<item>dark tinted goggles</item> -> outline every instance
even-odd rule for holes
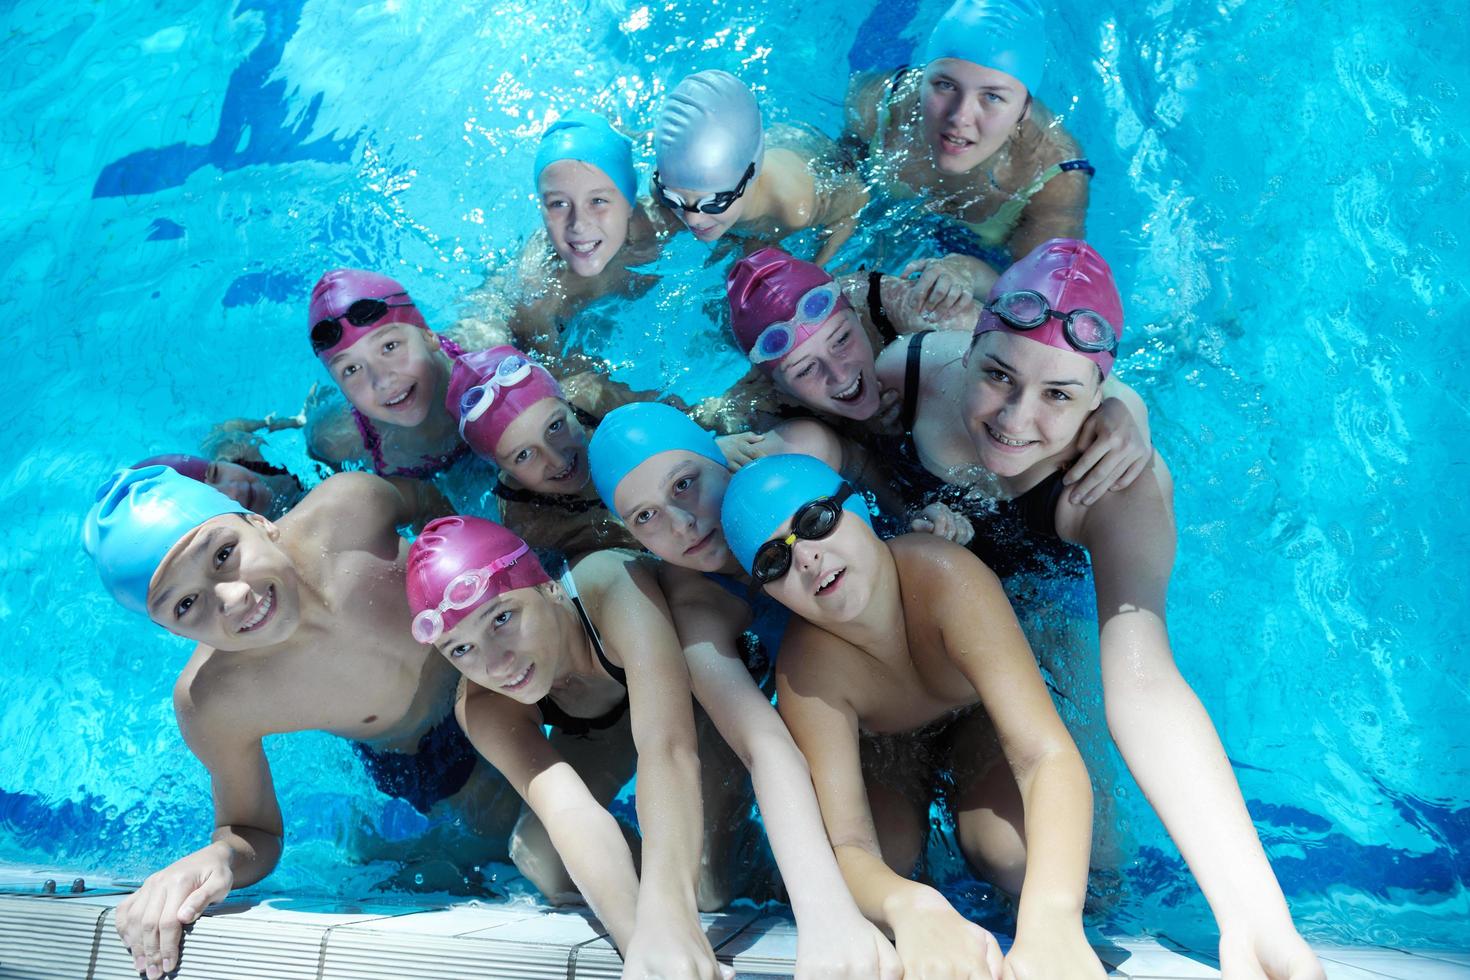
[[[755,175],[755,163],[751,162],[740,181],[733,190],[720,192],[700,199],[691,204],[685,202],[679,195],[668,192],[661,183],[658,171],[654,172],[651,181],[651,186],[655,197],[663,206],[691,213],[701,212],[709,214],[721,214],[728,210],[744,193],[749,182]]]
[[[1116,332],[1112,324],[1095,310],[1081,308],[1065,313],[1052,309],[1043,294],[1033,290],[1016,290],[1001,294],[986,304],[985,309],[995,315],[1013,329],[1024,331],[1038,328],[1052,318],[1062,320],[1067,341],[1076,350],[1088,353],[1115,353],[1118,344]]]
[[[389,309],[414,306],[413,302],[388,303],[391,298],[409,295],[405,292],[399,292],[378,298],[365,298],[354,301],[341,316],[330,318],[324,318],[313,325],[310,335],[313,352],[317,353],[332,348],[340,342],[344,329],[341,321],[345,319],[351,326],[361,328],[375,323],[385,317]]]
[[[784,576],[790,569],[793,558],[793,545],[798,540],[820,540],[833,532],[841,518],[844,502],[856,491],[852,485],[844,482],[838,493],[806,503],[796,511],[792,519],[790,532],[785,536],[767,541],[757,551],[753,562],[752,577],[758,585],[766,585]]]

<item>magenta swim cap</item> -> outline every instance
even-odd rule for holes
[[[1094,310],[1112,327],[1116,338],[1121,340],[1124,324],[1121,298],[1109,266],[1092,246],[1078,239],[1055,238],[1041,244],[1002,273],[990,290],[987,304],[1006,293],[1028,290],[1041,294],[1052,309],[1061,315],[1080,309]],[[975,336],[997,330],[1083,356],[1096,363],[1105,377],[1115,362],[1115,353],[1078,350],[1067,338],[1063,319],[1054,316],[1032,329],[1016,329],[988,309],[982,312],[975,329]]]
[[[496,522],[472,517],[454,516],[431,521],[412,545],[407,558],[406,591],[411,611],[417,620],[427,611],[437,611],[438,632],[450,630],[481,605],[511,591],[535,586],[551,580],[535,555],[517,535]]]
[[[161,454],[137,461],[129,469],[139,469],[147,466],[158,465],[166,466],[189,478],[202,483],[206,482],[209,461],[198,456],[185,454]]]
[[[308,328],[312,335],[314,351],[324,364],[337,354],[351,347],[358,341],[381,326],[402,322],[428,330],[427,323],[402,284],[392,278],[365,270],[349,269],[335,269],[323,274],[313,289],[309,307]],[[350,317],[349,312],[353,304],[365,300],[378,300],[384,305],[378,316],[360,323],[355,323],[361,316]],[[317,327],[323,320],[337,324],[341,333],[326,343],[327,337],[319,338]]]
[[[497,446],[506,428],[530,406],[546,398],[565,399],[560,386],[549,372],[513,346],[500,345],[486,350],[465,354],[454,359],[445,402],[446,408],[460,424],[460,435],[477,455],[492,460]],[[487,405],[481,401],[486,397],[491,399]]]
[[[791,320],[797,316],[798,305],[811,289],[835,282],[820,266],[793,257],[776,247],[765,247],[737,262],[727,276],[727,293],[733,334],[740,349],[749,357],[762,332],[773,323]],[[830,313],[819,322],[795,323],[795,338],[786,354],[765,364],[772,367],[796,350],[834,314],[851,307],[845,296],[839,296]]]

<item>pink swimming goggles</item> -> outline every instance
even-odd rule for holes
[[[830,280],[807,291],[797,303],[794,315],[788,320],[773,323],[763,329],[749,351],[748,358],[752,364],[761,364],[781,359],[810,338],[845,300],[839,285]]]
[[[436,644],[444,632],[444,612],[452,610],[464,610],[476,605],[483,599],[491,586],[493,577],[499,572],[516,564],[518,560],[529,552],[529,546],[523,542],[518,548],[482,568],[470,570],[456,577],[445,587],[442,600],[436,608],[424,609],[415,616],[412,622],[411,632],[414,639],[423,644]]]
[[[502,359],[497,365],[491,377],[486,381],[466,389],[461,396],[459,404],[460,412],[459,433],[464,439],[466,427],[481,418],[491,407],[502,389],[518,385],[530,378],[534,366],[532,362],[520,355],[512,354]]]

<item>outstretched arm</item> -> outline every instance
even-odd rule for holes
[[[891,945],[864,920],[845,885],[825,833],[805,760],[769,700],[756,685],[735,649],[735,640],[746,617],[743,605],[712,583],[702,582],[692,587],[685,581],[677,603],[676,624],[690,672],[692,689],[720,733],[749,769],[765,828],[798,924],[798,971],[826,977],[880,978],[896,980],[903,972]],[[683,569],[663,569],[664,578],[696,575]],[[714,591],[704,602],[688,593],[699,587]]]
[[[857,653],[842,641],[804,623],[792,623],[778,661],[778,703],[780,714],[808,763],[824,823],[842,875],[864,916],[892,935],[906,976],[948,975],[973,977],[972,969],[984,963],[987,971],[979,976],[999,977],[1003,957],[991,934],[964,919],[935,888],[898,875],[883,861],[861,771],[857,712],[840,687],[842,655]]]
[[[135,967],[153,980],[175,970],[183,928],[196,920],[207,905],[222,900],[234,886],[248,886],[268,876],[279,860],[283,836],[282,821],[259,732],[248,727],[219,699],[195,698],[193,687],[194,669],[186,669],[174,688],[175,711],[187,745],[209,770],[216,822],[210,843],[149,876],[140,889],[118,905],[115,929],[133,957]]]
[[[469,682],[462,683],[455,713],[463,730],[481,755],[501,772],[539,818],[573,882],[613,938],[620,951],[627,952],[633,934],[638,881],[631,852],[615,818],[594,797],[579,774],[558,753],[541,731],[537,708],[523,705]]]
[[[639,560],[604,551],[581,561],[575,571],[606,583],[592,616],[605,640],[621,660],[627,676],[632,732],[638,752],[637,813],[644,836],[642,870],[634,933],[625,956],[625,976],[668,975],[708,978],[733,975],[733,971],[718,964],[697,915],[696,891],[703,836],[703,813],[689,676],[667,606],[652,570]]]
[[[1006,959],[1019,976],[1103,976],[1102,967],[1086,940],[1082,919],[1091,843],[1092,795],[1085,766],[1054,706],[1028,644],[996,576],[971,553],[952,543],[923,538],[894,545],[895,555],[904,554],[904,580],[929,598],[927,609],[942,633],[945,652],[979,693],[1019,787],[1024,809],[1026,867],[1018,912],[1016,942]]]
[[[1166,628],[1165,597],[1174,562],[1175,536],[1170,499],[1172,488],[1165,464],[1156,458],[1153,471],[1124,492],[1109,494],[1086,512],[1079,539],[1091,555],[1097,592],[1104,698],[1109,729],[1131,773],[1158,814],[1205,894],[1221,931],[1220,963],[1226,976],[1267,976],[1277,980],[1310,980],[1324,976],[1318,960],[1295,930],[1282,892],[1266,858],[1220,739],[1203,705],[1176,667]]]

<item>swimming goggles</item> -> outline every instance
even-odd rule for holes
[[[336,346],[340,342],[343,332],[342,319],[346,319],[351,326],[360,328],[375,323],[383,318],[390,309],[415,306],[412,301],[396,303],[386,302],[396,297],[408,297],[408,292],[397,292],[378,298],[365,298],[354,301],[343,314],[318,321],[311,329],[310,336],[313,352],[318,353]]]
[[[652,174],[651,185],[655,197],[663,206],[691,213],[721,214],[728,210],[744,193],[748,183],[755,175],[756,166],[753,161],[748,167],[743,176],[733,190],[720,192],[697,200],[692,204],[686,203],[681,196],[670,192],[662,184],[657,170]]]
[[[752,567],[752,577],[758,585],[764,586],[784,576],[790,569],[793,559],[793,545],[798,540],[818,540],[827,537],[834,531],[841,518],[844,502],[857,491],[851,484],[844,482],[838,493],[806,503],[796,510],[791,522],[792,531],[783,537],[765,541],[756,552]]]
[[[493,404],[501,389],[522,383],[531,375],[534,365],[526,358],[512,354],[501,360],[488,380],[464,391],[460,398],[459,405],[460,412],[459,433],[463,438],[467,426],[481,418]]]
[[[842,297],[841,289],[835,281],[829,281],[813,288],[802,296],[791,319],[771,324],[762,330],[747,356],[754,365],[781,359],[811,336],[833,312]]]
[[[1067,341],[1076,350],[1088,353],[1114,353],[1118,345],[1117,334],[1112,324],[1097,311],[1085,308],[1075,309],[1065,314],[1052,308],[1042,294],[1033,290],[1017,290],[1001,294],[986,304],[984,309],[993,313],[1007,325],[1019,331],[1035,330],[1052,318],[1062,320]]]
[[[411,628],[412,638],[423,644],[436,644],[443,634],[444,626],[443,612],[451,610],[463,610],[476,605],[486,595],[495,574],[513,565],[529,551],[529,546],[523,542],[520,547],[485,567],[465,572],[453,579],[445,588],[442,602],[435,608],[422,610],[413,619]]]

